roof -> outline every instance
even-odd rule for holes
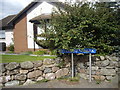
[[[3,30],[10,29],[14,27],[12,25],[8,25],[8,22],[16,16],[17,15],[11,15],[9,16],[8,16],[4,18],[1,20],[0,21],[1,25],[0,23],[0,29]]]
[[[30,21],[31,23],[40,24],[40,22],[38,21],[43,20],[47,20],[51,19],[51,15],[49,14],[45,15],[47,14],[43,14],[38,16],[37,16],[31,19]]]
[[[44,19],[51,19],[51,15],[49,14],[47,15],[44,14],[37,16],[31,19],[30,21],[34,21]]]
[[[52,14],[43,14],[39,15],[35,17],[30,20],[31,23],[40,24],[41,19],[42,20],[47,20],[48,21],[52,18]],[[58,16],[58,14],[53,15],[56,16]]]
[[[38,3],[42,3],[43,1],[47,1],[46,2],[51,4],[55,6],[57,6],[63,8],[64,6],[64,4],[60,2],[59,2],[56,0],[56,3],[55,0],[54,1],[52,0],[35,0],[32,2],[21,11],[10,21],[9,20],[8,24],[14,24],[17,19],[22,15],[25,13],[35,5]],[[53,2],[52,3],[52,1],[53,1]]]

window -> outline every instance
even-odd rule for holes
[[[5,39],[5,30],[0,30],[0,39]]]

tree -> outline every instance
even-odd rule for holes
[[[94,4],[88,3],[81,4],[83,3],[76,3],[71,5],[69,4],[65,4],[64,9],[65,10],[60,9],[60,7],[58,11],[54,11],[52,15],[52,18],[50,22],[51,26],[51,28],[47,29],[47,32],[40,35],[38,36],[46,37],[46,40],[42,40],[38,41],[41,45],[47,45],[48,47],[49,48],[53,50],[54,49],[67,49],[69,50],[77,48],[96,48],[99,54],[100,53],[109,53],[114,49],[113,47],[114,45],[114,41],[119,39],[117,36],[116,32],[120,31],[119,30],[119,24],[117,18],[118,10],[113,9],[115,8],[111,8],[105,3],[98,3]],[[115,41],[118,42],[120,41]]]

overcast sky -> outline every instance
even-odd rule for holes
[[[17,14],[18,13],[32,1],[34,0],[0,0],[0,19],[1,19],[9,15]]]
[[[0,0],[0,19],[1,19],[7,16],[19,13],[19,12],[27,6],[30,2],[35,1],[33,0]],[[61,0],[59,1],[63,1],[65,0]]]
[[[17,14],[18,13],[24,8],[31,2],[34,0],[0,0],[0,19],[1,19],[9,15]],[[65,1],[63,0],[58,0],[61,1]],[[87,0],[90,1],[92,0]],[[82,0],[80,0],[80,1],[81,1]],[[96,1],[97,0],[95,0],[95,1]]]

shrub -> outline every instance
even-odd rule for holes
[[[48,52],[44,50],[39,50],[34,52],[33,53],[33,54],[38,55],[48,54]]]
[[[56,50],[52,50],[51,52],[50,50],[50,55],[57,55],[57,54]]]
[[[14,45],[12,43],[8,48],[9,51],[14,51]]]
[[[6,51],[6,53],[11,54],[15,53],[13,52],[15,51]]]
[[[64,67],[65,66],[65,62],[63,61],[61,61],[58,65],[58,67]]]
[[[21,53],[23,55],[29,55],[34,53],[32,51],[29,51]]]
[[[52,17],[50,23],[50,27],[52,28],[46,28],[47,33],[42,33],[39,35],[37,36],[47,38],[42,40],[37,40],[40,46],[45,46],[52,50],[57,49],[55,50],[62,49],[66,49],[68,50],[80,48],[80,49],[85,48],[93,48],[97,49],[97,53],[103,53],[108,54],[112,52],[114,48],[112,47],[115,45],[120,45],[120,39],[119,37],[120,33],[119,26],[120,20],[118,19],[120,15],[119,14],[119,10],[117,7],[111,8],[110,3],[105,3],[101,2],[102,3],[89,4],[91,3],[77,3],[70,5],[72,4],[65,4],[64,6],[64,10],[63,10],[59,8],[59,10],[53,12]],[[44,22],[43,23],[44,25]]]

